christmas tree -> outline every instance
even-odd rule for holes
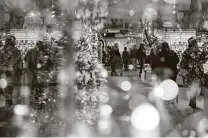
[[[75,13],[77,18],[79,19],[84,27],[82,36],[78,42],[75,46],[76,52],[75,65],[76,73],[75,77],[76,83],[76,94],[75,98],[77,109],[76,114],[75,114],[78,119],[91,125],[95,125],[98,119],[99,115],[99,100],[98,95],[99,87],[104,79],[107,77],[107,72],[102,66],[99,62],[98,54],[99,46],[99,33],[98,33],[103,26],[103,20],[107,15],[107,8],[106,10],[107,2],[105,1],[95,0],[91,1],[87,1],[80,0],[78,3],[77,8]]]
[[[76,53],[74,59],[75,67],[76,71],[75,76],[75,85],[71,82],[71,78],[74,78],[72,60],[72,54],[71,48],[73,41],[71,38],[71,32],[67,30],[71,27],[73,18],[66,17],[65,21],[60,20],[66,24],[63,28],[63,37],[58,41],[58,45],[57,47],[61,49],[60,53],[53,52],[49,48],[44,49],[47,54],[48,50],[50,54],[45,56],[44,54],[39,58],[43,57],[43,62],[37,64],[38,69],[39,67],[38,80],[43,84],[51,84],[49,82],[55,78],[59,86],[55,88],[52,88],[47,85],[45,89],[37,95],[38,102],[37,100],[38,105],[34,110],[33,108],[30,114],[31,118],[30,119],[36,127],[38,136],[67,136],[71,133],[71,129],[74,123],[77,119],[85,122],[91,125],[95,125],[98,119],[99,111],[99,102],[98,95],[99,87],[101,83],[107,76],[107,72],[100,64],[98,60],[98,47],[99,43],[98,36],[99,29],[102,28],[102,17],[107,15],[99,15],[104,12],[98,9],[102,6],[102,9],[106,9],[105,5],[100,5],[101,1],[94,1],[94,3],[87,1],[88,5],[90,3],[93,9],[89,9],[88,12],[85,9],[84,13],[86,13],[93,15],[86,18],[87,14],[83,15],[85,18],[82,18],[81,21],[85,29],[81,31],[83,32],[82,36],[79,40],[75,45],[75,49]],[[64,65],[56,65],[48,70],[44,70],[47,68],[44,68],[47,63],[49,58],[54,63],[60,63]],[[79,8],[83,10],[82,6],[89,8],[85,3]],[[76,110],[75,112],[73,106],[75,99]],[[52,18],[54,18],[60,21],[58,16]],[[57,57],[62,57],[59,61]],[[58,73],[58,79],[55,77]],[[75,95],[71,94],[75,91]],[[60,71],[57,73],[56,71]]]
[[[76,69],[76,80],[77,88],[76,99],[76,103],[78,110],[76,113],[79,119],[85,121],[90,124],[94,124],[97,119],[98,115],[99,100],[97,96],[98,88],[100,84],[102,78],[105,78],[105,72],[103,76],[103,72],[104,70],[102,67],[99,63],[98,58],[98,54],[97,47],[99,42],[97,33],[92,31],[85,33],[89,35],[83,35],[83,37],[81,38],[76,46],[77,53],[77,57],[75,61]]]

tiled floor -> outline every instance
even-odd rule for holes
[[[123,76],[111,77],[111,75],[108,79],[108,84],[111,88],[107,87],[104,89],[109,92],[110,98],[109,104],[113,107],[113,115],[112,117],[114,121],[115,119],[114,126],[114,132],[113,130],[111,136],[132,136],[132,130],[134,130],[130,122],[131,109],[129,107],[129,101],[130,97],[135,95],[136,94],[142,94],[146,96],[147,96],[150,89],[151,89],[150,85],[143,83],[139,77],[139,76],[138,72],[134,71],[130,71],[128,72],[124,72]],[[186,93],[188,89],[186,88],[181,88],[180,87],[178,99],[179,97],[179,103],[177,104],[177,108],[175,107],[169,110],[171,112],[169,114],[165,114],[161,120],[160,129],[160,134],[162,134],[158,136],[164,136],[168,135],[169,137],[174,136],[174,137],[181,136],[178,134],[182,131],[180,129],[176,128],[175,124],[180,124],[182,128],[182,126],[186,128],[187,125],[189,127],[194,124],[190,121],[185,121],[185,123],[184,124],[184,120],[190,120],[188,116],[193,116],[193,111],[188,105],[189,100],[186,95]],[[120,90],[120,86],[123,81],[129,81],[132,85],[131,89],[127,92]],[[197,106],[202,109],[203,109],[204,103],[204,98],[202,97],[198,97],[197,100]],[[0,126],[4,125],[6,122],[2,120],[0,123]]]
[[[123,120],[119,120],[119,118],[127,116],[126,118],[130,117],[131,111],[129,108],[129,100],[121,97],[125,97],[121,95],[129,95],[131,96],[135,94],[140,94],[147,95],[148,91],[151,88],[146,84],[144,84],[141,80],[138,75],[138,72],[134,71],[129,71],[131,72],[124,72],[124,75],[121,77],[109,77],[109,78],[111,81],[116,83],[114,84],[119,86],[122,81],[126,81],[126,80],[130,81],[132,85],[132,89],[128,92],[124,93],[123,92],[120,96],[119,102],[115,108],[113,114],[115,119],[116,117],[117,119],[118,124],[123,124]],[[172,109],[170,116],[170,120],[173,120],[172,125],[167,125],[168,123],[164,124],[163,128],[161,129],[163,130],[162,135],[163,136],[169,133],[170,136],[175,136],[175,137],[179,136],[179,135],[173,124],[177,124],[178,123],[183,124],[184,120],[189,116],[195,112],[188,106],[189,100],[186,95],[188,94],[186,94],[188,90],[187,88],[179,88],[179,96],[178,94],[179,103],[178,103],[176,108],[170,109],[171,111]],[[200,111],[200,109],[203,109],[204,103],[203,97],[198,97],[197,100],[197,105],[199,108],[196,112]],[[129,127],[130,123],[128,120],[127,123],[126,127],[121,125],[120,129],[124,130],[122,135],[123,136],[129,136],[126,132],[127,128]],[[168,128],[167,126],[168,126],[170,127]]]

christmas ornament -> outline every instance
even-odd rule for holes
[[[130,11],[129,9],[129,14],[130,16],[134,16],[135,12],[132,8]]]

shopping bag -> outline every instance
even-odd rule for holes
[[[148,67],[146,68],[145,69],[146,74],[145,72],[146,77],[145,75],[146,82],[151,82],[152,75],[152,71],[150,67]]]

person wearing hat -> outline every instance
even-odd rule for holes
[[[204,71],[203,66],[206,55],[204,52],[199,49],[197,41],[194,37],[192,37],[188,39],[188,47],[184,52],[182,55],[182,59],[180,63],[180,66],[181,70],[185,70],[186,73],[184,75],[186,79],[186,85],[189,86],[190,90],[189,92],[190,98],[189,106],[194,109],[196,108],[196,96],[202,86],[203,82]]]

